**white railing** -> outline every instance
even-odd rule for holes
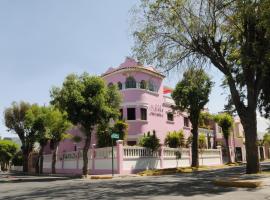
[[[102,148],[99,148],[95,149],[95,158],[111,158],[112,156],[112,148],[110,147],[106,147]],[[116,150],[115,146],[114,148],[113,146],[113,157],[115,158],[117,153]]]
[[[124,158],[128,158],[145,157],[157,157],[159,156],[159,152],[154,152],[150,149],[142,147],[134,146],[124,146],[123,148],[124,154]]]
[[[202,149],[200,150],[199,148],[199,156],[201,156],[201,154],[204,158],[208,157],[206,158],[215,157],[220,157],[220,150],[218,149]]]
[[[180,152],[181,156],[182,157],[188,157],[189,155],[189,149],[185,148],[171,148],[165,147],[164,150],[164,158],[174,158],[178,156]]]

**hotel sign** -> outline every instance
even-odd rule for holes
[[[156,104],[155,105],[151,105],[149,111],[150,111],[150,115],[153,116],[159,117],[163,117],[163,109],[162,105]]]

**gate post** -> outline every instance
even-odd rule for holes
[[[118,140],[116,141],[117,145],[117,173],[119,174],[123,174],[123,155],[124,154],[123,150],[124,152],[123,147],[123,140]]]

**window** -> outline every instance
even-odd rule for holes
[[[111,81],[108,85],[108,87],[112,87],[113,85],[113,83]]]
[[[189,119],[186,117],[184,117],[184,127],[189,127]]]
[[[168,112],[167,115],[167,120],[170,121],[174,121],[174,117],[172,112]]]
[[[144,80],[143,79],[140,83],[140,88],[142,89],[146,89],[146,81]]]
[[[147,120],[147,109],[146,108],[142,108],[140,109],[141,113],[141,120]]]
[[[127,108],[127,120],[136,120],[136,109],[134,108]]]
[[[149,82],[149,89],[150,91],[154,91],[154,85],[150,80]]]
[[[123,83],[119,82],[116,84],[118,85],[118,89],[121,90],[122,90],[122,84]]]
[[[134,78],[130,76],[130,77],[127,78],[125,84],[126,88],[136,88],[136,82]]]
[[[119,120],[123,120],[123,109],[120,109],[119,111],[120,113]]]

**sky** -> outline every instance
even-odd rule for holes
[[[140,0],[119,0],[115,1],[107,0],[32,0],[0,0],[0,7],[0,119],[0,135],[5,136],[14,136],[7,132],[3,119],[3,111],[14,101],[25,101],[42,105],[48,105],[50,99],[49,92],[52,86],[60,86],[66,76],[71,73],[81,73],[86,71],[91,74],[98,75],[106,71],[109,67],[113,67],[117,66],[123,62],[126,56],[132,56],[132,52],[133,40],[131,34],[131,29],[132,25],[131,20],[132,15],[130,11]],[[210,111],[215,113],[221,111],[225,102],[226,95],[220,86],[222,75],[216,70],[211,68],[207,70],[215,83],[208,105]],[[181,76],[181,71],[168,76],[164,82],[173,88]],[[266,127],[265,119],[259,117],[258,122],[258,127],[259,131],[264,131]]]

